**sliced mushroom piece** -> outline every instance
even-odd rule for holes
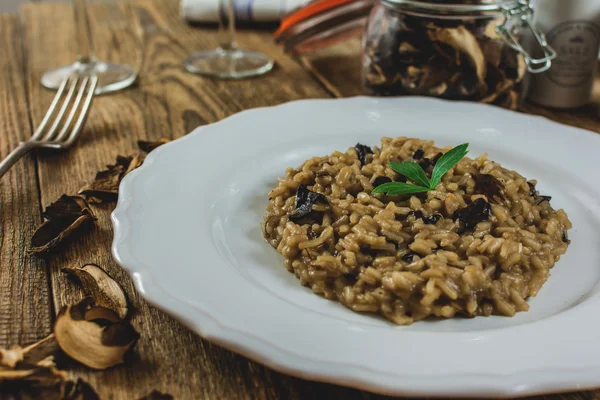
[[[504,185],[495,177],[489,174],[481,174],[474,175],[473,177],[475,181],[475,187],[476,193],[484,194],[489,200],[500,204],[506,197]]]
[[[473,203],[462,209],[455,211],[453,218],[459,220],[463,225],[466,230],[470,230],[474,228],[481,222],[488,220],[491,214],[491,207],[489,203],[481,198],[477,198]]]
[[[507,76],[511,79],[517,82],[521,82],[525,76],[527,71],[527,67],[523,56],[514,50],[507,46],[502,49],[501,58],[500,68],[505,71]]]
[[[79,268],[65,268],[61,271],[72,277],[79,281],[86,295],[94,297],[94,304],[106,308],[113,310],[122,320],[126,318],[128,311],[128,303],[125,293],[122,288],[112,277],[96,264],[87,264]]]
[[[485,39],[480,41],[480,45],[489,69],[490,63],[493,67],[498,67],[501,65],[503,49],[507,46],[500,40]],[[487,72],[489,76],[489,70]]]
[[[465,54],[472,65],[480,82],[483,84],[486,74],[486,63],[484,55],[475,36],[463,25],[458,26],[454,28],[446,28],[429,25],[427,32],[428,37],[432,40],[447,44],[461,53]]]
[[[36,342],[25,347],[15,346],[10,349],[4,349],[0,348],[0,368],[15,368],[20,363],[31,365],[36,365],[55,353],[57,349],[56,342],[53,334],[50,335]]]
[[[357,154],[357,156],[361,164],[361,166],[363,166],[368,163],[367,162],[367,158],[369,154],[373,154],[373,150],[368,146],[364,145],[360,143],[357,143],[354,148]]]
[[[171,139],[165,138],[161,138],[155,141],[146,141],[140,140],[137,142],[139,149],[147,153],[148,153],[157,148],[171,141]]]
[[[513,110],[515,110],[518,108],[520,96],[516,91],[513,90],[500,94],[496,100],[492,103],[501,107]]]
[[[488,38],[495,40],[502,40],[497,30],[498,25],[502,20],[498,18],[497,18],[490,20],[487,24],[485,28],[484,35]]]
[[[428,93],[433,96],[441,96],[447,91],[448,87],[448,85],[444,82],[443,82],[438,85],[433,87],[428,90]]]
[[[55,365],[52,357],[48,357],[47,359],[40,361],[39,365],[24,365],[18,368],[10,368],[0,367],[0,384],[4,381],[20,381],[35,382],[39,384],[55,384],[66,379],[67,375],[66,372],[58,370]]]
[[[0,368],[14,368],[17,364],[23,360],[24,356],[24,350],[21,346],[16,346],[9,349],[4,349],[0,348]]]
[[[420,83],[424,74],[423,69],[428,67],[424,66],[419,67],[417,66],[411,65],[407,67],[407,68],[404,74],[401,74],[401,82],[404,88],[410,92],[413,91],[418,91],[420,88]]]
[[[421,52],[410,43],[408,42],[401,42],[398,48],[398,53],[401,55],[405,55],[417,53]]]
[[[87,225],[96,219],[84,198],[80,196],[74,196],[62,195],[58,200],[47,207],[43,215],[46,220],[35,232],[31,240],[31,245],[29,252],[37,255],[48,253],[72,236]]]
[[[139,335],[131,325],[125,321],[114,322],[114,311],[101,307],[90,307],[91,299],[88,298],[77,304],[64,307],[57,316],[54,328],[54,332],[58,345],[71,358],[91,368],[102,370],[123,363],[125,356],[138,340]]]
[[[107,166],[107,169],[97,173],[93,182],[83,187],[79,193],[88,199],[92,203],[101,203],[105,201],[116,201],[118,197],[118,191],[121,180],[130,172],[139,167],[143,162],[144,157],[139,155],[127,157],[117,156],[116,164]]]
[[[26,347],[16,346],[10,349],[0,349],[0,382],[9,380],[14,381],[21,381],[34,382],[46,384],[54,384],[66,378],[66,373],[58,370],[55,365],[53,355],[57,350],[56,342],[53,334],[52,334],[43,339]]]
[[[311,191],[304,184],[300,184],[298,188],[296,194],[295,206],[296,208],[294,212],[288,217],[291,221],[299,223],[312,214],[313,210],[313,206],[319,201],[326,203],[327,202],[326,198],[323,194]]]
[[[483,102],[489,104],[493,104],[500,95],[505,93],[513,89],[516,83],[512,80],[507,78],[503,71],[501,69],[490,64],[488,64],[488,74],[486,78],[486,82],[488,90],[488,94],[480,100]]]

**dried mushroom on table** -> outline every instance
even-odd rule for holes
[[[365,34],[363,53],[363,83],[367,92],[374,95],[418,95],[433,96],[448,99],[478,101],[513,109],[517,108],[525,74],[527,70],[523,57],[509,46],[497,33],[496,26],[503,20],[496,15],[474,18],[465,17],[444,19],[439,16],[423,17],[400,12],[381,5],[376,5],[371,14],[369,26]],[[480,1],[464,2],[462,4],[485,4]],[[450,3],[438,0],[433,3]]]

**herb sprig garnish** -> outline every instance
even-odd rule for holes
[[[416,163],[407,161],[399,162],[390,162],[389,167],[399,174],[404,176],[416,184],[410,184],[399,182],[390,182],[377,186],[372,192],[373,194],[384,193],[391,195],[421,193],[427,192],[434,189],[441,180],[444,175],[457,164],[460,160],[466,156],[469,143],[465,143],[455,147],[443,155],[437,162],[431,174],[430,180],[421,166]]]

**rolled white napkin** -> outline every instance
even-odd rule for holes
[[[288,13],[295,9],[306,5],[311,0],[234,0],[234,9],[237,21],[264,22],[274,22],[279,21]],[[181,14],[184,19],[194,22],[217,22],[219,14],[219,6],[222,0],[181,0]],[[226,12],[223,8],[220,12]],[[225,3],[229,0],[224,0]]]

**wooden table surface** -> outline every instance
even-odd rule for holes
[[[171,394],[177,399],[379,399],[383,397],[339,386],[308,381],[281,374],[201,339],[171,317],[148,305],[135,291],[131,280],[115,263],[110,254],[112,235],[110,216],[114,202],[95,207],[98,222],[93,230],[76,241],[61,253],[45,262],[26,253],[32,233],[41,221],[41,209],[64,193],[74,193],[100,169],[113,162],[117,154],[126,155],[135,152],[137,139],[179,138],[197,126],[214,122],[242,110],[299,99],[339,97],[359,94],[358,73],[358,40],[351,41],[306,58],[290,58],[274,45],[268,31],[243,31],[238,35],[241,46],[265,51],[276,59],[277,65],[273,72],[259,79],[240,81],[221,81],[206,79],[184,72],[181,62],[193,51],[217,46],[219,38],[214,28],[189,26],[179,18],[177,0],[157,0],[123,4],[94,4],[90,11],[95,51],[102,60],[129,63],[140,71],[139,80],[132,88],[96,99],[83,135],[73,149],[61,154],[32,154],[16,165],[0,182],[0,347],[31,343],[50,333],[57,309],[83,298],[80,289],[65,278],[59,269],[93,262],[102,266],[123,285],[135,309],[131,322],[141,334],[133,361],[103,372],[92,371],[70,361],[62,366],[87,380],[104,399],[136,399],[156,389]],[[20,141],[29,137],[51,101],[53,93],[40,87],[39,76],[46,69],[74,61],[77,51],[72,13],[67,2],[23,5],[18,16],[0,15],[0,156],[4,157]],[[541,114],[556,120],[600,132],[600,120],[592,107],[572,113],[554,113],[526,106],[526,111]],[[544,396],[545,399],[600,399],[598,391]]]

